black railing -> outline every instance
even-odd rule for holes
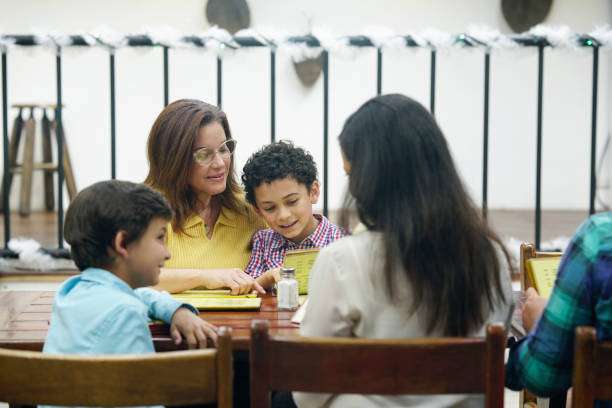
[[[61,125],[62,105],[61,53],[62,47],[79,46],[106,46],[110,55],[110,111],[111,177],[116,178],[116,112],[115,89],[115,47],[105,42],[99,37],[87,35],[71,35],[60,39],[51,39],[57,50],[56,59],[57,105],[56,117],[58,121],[57,134],[58,163],[58,249],[45,249],[48,253],[65,254],[62,232],[63,208],[62,129]],[[540,249],[541,217],[541,183],[543,76],[544,50],[552,45],[545,37],[528,34],[503,36],[519,46],[528,47],[537,47],[538,59],[536,153],[535,246]],[[9,44],[20,46],[34,46],[42,44],[39,38],[33,35],[5,35],[0,38],[0,47],[2,51],[2,98],[4,165],[3,201],[5,246],[2,256],[15,256],[7,247],[10,236],[10,218],[8,194],[9,159],[7,77],[7,55]],[[481,47],[484,51],[484,86],[482,204],[483,216],[487,217],[488,193],[488,170],[490,75],[490,54],[491,44],[467,34],[460,34],[453,37],[452,46],[465,47]],[[283,41],[290,43],[302,44],[308,47],[321,47],[323,79],[323,214],[328,214],[328,134],[329,112],[329,53],[322,45],[321,41],[313,35],[291,37]],[[571,39],[577,46],[593,48],[591,137],[589,213],[594,213],[596,188],[596,135],[597,113],[598,63],[599,49],[603,44],[591,35],[577,34]],[[270,140],[275,142],[276,100],[276,54],[278,43],[269,39],[241,36],[235,36],[228,40],[215,40],[219,48],[264,47],[270,48]],[[163,63],[164,105],[169,104],[169,49],[173,46],[156,42],[147,35],[132,35],[123,38],[125,45],[131,47],[163,46]],[[401,36],[406,47],[426,47],[430,49],[430,112],[435,115],[436,65],[437,48],[435,44],[410,35]],[[376,94],[382,94],[382,60],[384,52],[384,47],[366,35],[344,37],[348,46],[376,48]],[[185,36],[180,38],[180,42],[194,47],[207,48],[207,43],[212,37]],[[222,77],[223,69],[222,58],[217,56],[217,106],[222,106]]]

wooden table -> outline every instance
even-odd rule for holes
[[[25,349],[38,351],[42,350],[48,327],[55,292],[49,291],[0,291],[0,347]],[[200,316],[209,322],[218,326],[227,326],[232,328],[232,342],[235,350],[248,350],[250,341],[250,324],[253,319],[264,319],[270,321],[270,333],[288,336],[299,336],[299,328],[290,322],[293,312],[278,312],[277,307],[276,297],[269,296],[263,298],[261,308],[256,311],[201,311]],[[177,349],[167,333],[169,326],[165,325],[156,329],[153,336],[157,351]]]

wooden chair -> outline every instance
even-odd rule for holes
[[[521,290],[524,291],[528,288],[534,286],[529,277],[526,266],[526,262],[530,259],[534,258],[557,257],[562,256],[563,252],[550,252],[536,251],[533,243],[523,242],[520,247],[520,258],[519,271],[521,286]],[[519,395],[519,408],[523,407],[525,403],[530,402],[537,404],[537,397],[527,390],[522,390]],[[555,398],[549,402],[549,407],[553,408],[565,406],[565,401],[559,401]]]
[[[504,395],[504,351],[506,341],[504,327],[499,324],[490,324],[487,328],[487,338],[443,338],[378,340],[358,338],[307,338],[285,339],[281,337],[269,337],[268,321],[254,320],[251,327],[250,367],[251,395],[251,408],[270,407],[270,391],[293,391],[372,394],[434,394],[457,393],[485,393],[487,407],[503,407]]]
[[[573,407],[583,408],[584,407],[593,408],[595,400],[612,400],[612,341],[599,343],[597,339],[595,327],[586,326],[576,327],[576,333],[575,348],[573,370]]]
[[[20,350],[0,349],[0,401],[7,402],[12,405],[19,404],[31,405],[42,404],[66,406],[122,406],[177,405],[217,402],[219,407],[232,407],[232,350],[230,329],[223,327],[219,330],[219,349],[173,351],[153,354],[109,355],[62,355]]]

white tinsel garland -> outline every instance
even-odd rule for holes
[[[608,25],[601,25],[596,27],[594,31],[589,34],[592,37],[596,39],[601,43],[604,48],[612,49],[612,28]]]
[[[185,36],[182,34],[173,27],[168,26],[158,27],[151,27],[147,26],[142,29],[145,35],[149,37],[153,43],[171,48],[181,48],[192,47],[193,44],[185,42],[181,39]]]
[[[544,37],[551,46],[558,48],[580,48],[576,40],[578,36],[567,26],[559,26],[537,25],[529,30],[529,33],[538,37]]]
[[[14,46],[15,42],[15,40],[11,38],[4,38],[3,35],[2,31],[0,31],[0,52],[6,53],[9,48]]]
[[[302,62],[306,60],[316,58],[320,55],[323,50],[323,47],[311,47],[303,43],[283,42],[278,45],[277,49],[281,55],[288,55],[293,61],[297,63]]]
[[[226,46],[230,44],[234,47],[237,47],[237,44],[233,44],[233,38],[231,34],[226,30],[221,28],[214,26],[196,36],[202,40],[206,48],[216,51],[219,57],[223,57],[223,52]]]
[[[13,238],[8,243],[8,248],[18,255],[19,259],[16,263],[10,260],[0,259],[0,266],[4,265],[18,269],[29,270],[51,271],[56,270],[66,270],[75,269],[74,263],[70,260],[64,259],[52,258],[49,254],[42,252],[40,244],[35,240],[27,238]]]
[[[242,47],[235,37],[250,37],[267,47],[274,48],[290,55],[294,61],[317,57],[323,49],[337,56],[351,57],[361,47],[350,45],[350,36],[336,34],[325,28],[318,27],[312,28],[311,34],[321,45],[314,47],[303,42],[297,42],[285,33],[268,28],[240,30],[234,37],[225,30],[215,26],[195,35],[188,36],[172,27],[146,27],[138,31],[154,44],[174,48],[193,47],[197,45],[188,37],[199,39],[205,47],[221,56],[226,49],[238,49]],[[363,34],[355,34],[352,38],[364,37],[370,40],[373,46],[383,49],[411,48],[405,38],[411,38],[417,46],[440,50],[461,47],[495,49],[510,49],[522,46],[516,40],[518,36],[501,34],[498,30],[480,26],[471,26],[465,33],[454,35],[433,28],[401,34],[393,33],[388,27],[367,27]],[[574,33],[568,26],[555,26],[539,25],[520,35],[524,38],[544,38],[547,44],[555,48],[582,49],[589,45],[608,49],[612,49],[612,29],[608,26],[598,26],[589,34]],[[99,27],[91,32],[77,33],[89,46],[103,46],[112,51],[128,45],[129,35],[122,34],[105,27]],[[53,32],[42,32],[34,30],[34,44],[53,50],[73,45],[71,36]],[[0,36],[0,49],[4,52],[15,46],[15,38]],[[595,41],[591,44],[581,44],[581,38],[591,38]]]
[[[254,39],[258,42],[272,48],[275,48],[277,43],[283,41],[284,35],[280,36],[279,33],[272,34],[271,32],[264,32],[264,31],[251,28],[246,28],[248,29],[243,29],[235,33],[234,38],[241,37],[249,37]]]
[[[89,35],[96,40],[97,44],[107,47],[112,53],[116,49],[126,46],[128,42],[127,38],[122,34],[106,26],[99,26]]]

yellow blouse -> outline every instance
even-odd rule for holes
[[[265,222],[248,206],[248,214],[245,215],[223,207],[214,228],[211,240],[206,235],[204,223],[199,216],[193,215],[186,220],[184,227],[185,234],[174,231],[169,222],[166,243],[172,257],[164,263],[166,268],[189,269],[206,269],[245,268],[250,258],[251,251],[250,246],[252,236],[256,231],[267,228]]]

